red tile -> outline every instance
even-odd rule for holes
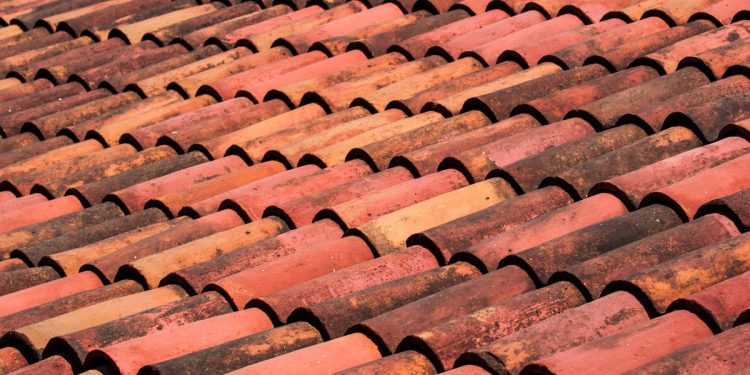
[[[200,181],[206,180],[230,173],[247,167],[245,163],[239,157],[232,156],[224,158],[218,159],[187,168],[119,190],[107,195],[104,199],[113,201],[128,212],[137,212],[143,209],[144,205],[149,198],[176,191],[182,186]]]
[[[432,48],[426,45],[419,50],[426,49],[428,54],[437,54],[454,59],[458,58],[461,53],[474,46],[478,46],[509,35],[544,21],[544,16],[538,12],[533,11],[524,13],[508,18],[507,13],[499,11],[491,11],[485,16],[473,17],[464,22],[468,30],[458,29],[458,33],[448,28],[449,33],[444,36],[447,40],[442,39],[443,35],[438,35],[442,38],[434,41],[428,39],[427,43],[437,45]],[[486,61],[488,66],[495,61]]]
[[[691,21],[696,20],[708,20],[719,26],[729,24],[736,20],[738,14],[746,10],[745,4],[739,2],[728,0],[723,0],[714,3],[701,11],[693,14],[690,18]]]
[[[568,31],[581,27],[583,23],[580,19],[573,15],[567,14],[544,21],[483,44],[472,43],[464,46],[464,50],[469,50],[463,55],[475,57],[479,59],[487,65],[500,61],[504,52],[514,50],[523,47],[529,39],[543,38],[551,33],[554,34],[563,34]],[[523,61],[521,66],[531,66],[535,62]],[[539,56],[545,55],[543,51]]]
[[[86,272],[54,280],[8,294],[0,297],[0,301],[3,305],[0,309],[0,316],[6,316],[65,297],[84,291],[100,287],[103,285],[100,279],[92,273],[87,272]]]
[[[359,291],[295,310],[289,317],[289,321],[306,321],[318,328],[324,338],[328,339],[343,336],[350,327],[362,321],[389,311],[458,284],[462,283],[480,276],[481,272],[474,267],[466,263],[457,263],[429,270]]]
[[[426,50],[435,41],[442,40],[436,35],[443,35],[447,28],[470,17],[469,12],[462,10],[455,9],[444,13],[433,16],[426,12],[427,16],[419,18],[407,25],[388,31],[376,34],[359,41],[351,41],[352,47],[361,50],[370,56],[379,56],[394,51],[398,52],[411,59],[423,57]],[[410,40],[414,40],[410,44],[419,43],[418,50],[413,53],[400,47]],[[422,14],[422,11],[416,13],[412,13],[413,16]],[[429,43],[427,40],[433,40]],[[399,47],[395,47],[398,43]]]
[[[706,169],[714,167],[722,163],[745,154],[749,151],[750,144],[742,138],[736,137],[730,137],[717,142],[687,151],[599,183],[592,188],[592,193],[599,192],[609,192],[617,195],[631,207],[638,207],[645,196],[654,191],[692,176]]]
[[[239,169],[205,181],[198,181],[182,188],[176,191],[157,196],[147,201],[143,208],[147,209],[153,207],[159,208],[169,216],[174,217],[181,208],[227,191],[282,172],[286,170],[284,166],[277,162],[265,162]]]
[[[541,359],[526,367],[523,373],[528,374],[570,373],[589,374],[599,373],[603,371],[624,372],[638,367],[655,359],[711,336],[711,332],[695,315],[685,312],[674,312],[631,328],[569,350]]]
[[[743,234],[722,241],[687,253],[610,283],[601,293],[605,294],[617,290],[626,290],[636,295],[651,313],[663,313],[674,300],[685,297],[717,283],[747,271],[748,267],[746,260],[748,236]]]
[[[184,207],[177,213],[180,215],[186,215],[192,217],[198,217],[215,212],[223,201],[262,189],[270,189],[278,185],[283,185],[302,177],[311,176],[320,173],[321,169],[315,166],[309,165],[302,167],[296,168],[271,175],[225,191],[223,190],[217,194],[213,194],[209,197]]]
[[[750,366],[747,357],[741,350],[747,340],[750,326],[745,324],[724,333],[697,342],[673,353],[655,360],[628,373],[653,374],[662,373],[668,369],[682,373],[707,371],[716,374],[724,374],[737,373],[742,369],[746,369]]]
[[[272,186],[266,191],[232,198],[227,202],[222,203],[222,207],[231,207],[245,217],[255,220],[261,217],[265,209],[272,205],[280,203],[305,196],[311,192],[320,191],[347,183],[369,175],[373,172],[363,161],[351,161],[333,167],[327,168],[316,174],[291,181],[284,185]]]
[[[286,354],[231,372],[232,375],[246,375],[265,374],[272,375],[312,371],[323,374],[330,374],[380,358],[377,347],[364,336],[360,334],[353,334]]]
[[[168,284],[177,284],[192,293],[199,293],[209,284],[215,281],[243,271],[243,270],[261,266],[276,259],[292,255],[299,251],[341,238],[342,230],[334,223],[328,220],[324,220],[286,232],[276,236],[235,250],[206,262],[194,265],[177,271],[165,277],[163,283]]]
[[[418,300],[366,320],[352,327],[349,332],[362,332],[377,343],[381,351],[385,353],[394,353],[398,345],[404,337],[415,334],[441,324],[457,319],[470,313],[492,305],[497,304],[504,300],[534,290],[535,286],[526,273],[519,268],[511,266],[490,272],[474,279],[448,288]],[[488,289],[498,290],[498,293],[484,293]]]
[[[508,14],[500,10],[492,10],[472,17],[466,17],[464,12],[453,11],[448,13],[463,14],[462,18],[411,37],[395,44],[390,49],[406,55],[413,59],[419,58],[424,56],[429,48],[444,41],[453,40],[460,36],[483,27],[493,24],[509,17]]]
[[[542,181],[541,186],[554,185],[562,187],[570,194],[576,197],[585,197],[596,183],[621,175],[695,148],[702,145],[697,136],[689,130],[683,127],[674,127],[644,138],[564,171]]]
[[[721,282],[673,302],[669,310],[688,310],[700,317],[716,332],[724,331],[743,323],[741,316],[746,314],[750,297],[746,289],[747,282],[750,278],[750,272],[746,272]]]
[[[203,372],[209,372],[213,371],[228,372],[288,353],[303,348],[324,342],[318,331],[308,323],[294,323],[252,334],[206,349],[194,352],[175,358],[147,366],[141,370],[150,374],[189,373],[194,371]]]
[[[81,268],[94,271],[104,279],[113,281],[120,266],[128,263],[132,260],[150,255],[189,241],[231,228],[242,224],[242,219],[230,210],[223,210],[196,220],[186,222],[180,225],[120,249],[114,252],[95,259]]]
[[[250,301],[247,307],[260,308],[270,316],[276,322],[285,322],[292,311],[297,308],[307,306],[410,275],[438,267],[437,263],[431,253],[421,248],[409,248],[351,266],[295,285]]]
[[[0,232],[4,233],[22,227],[42,222],[74,212],[84,209],[78,199],[72,196],[67,197],[59,198],[49,201],[41,202],[27,206],[22,209],[0,214]]]
[[[286,145],[295,143],[324,132],[341,124],[370,115],[370,112],[363,108],[357,107],[344,110],[328,115],[319,105],[305,105],[269,119],[256,126],[250,126],[192,145],[191,149],[200,151],[217,157],[223,155],[238,155],[247,161],[256,162],[261,160],[270,150],[278,150]],[[279,100],[272,100],[273,103]]]
[[[636,61],[658,68],[667,73],[674,72],[677,68],[678,64],[683,58],[728,44],[737,40],[748,37],[748,27],[749,23],[745,21],[740,22],[716,29],[710,30],[680,41],[649,54]]]
[[[277,5],[264,9],[260,10],[208,26],[202,28],[179,36],[180,40],[195,48],[202,45],[211,39],[217,40],[238,29],[256,24],[291,12],[291,8],[286,5]],[[248,4],[247,7],[253,7]]]
[[[452,156],[441,162],[438,169],[454,168],[463,172],[475,181],[481,181],[493,170],[500,169],[550,148],[587,137],[595,134],[594,129],[587,123],[578,119],[570,119],[517,134]]]
[[[282,218],[293,226],[300,226],[310,224],[317,213],[322,210],[340,204],[373,194],[408,181],[413,177],[409,171],[403,168],[393,168],[354,180],[292,200],[279,199],[276,204],[265,209],[263,215],[264,217],[275,216]]]
[[[648,267],[652,267],[687,253],[739,234],[736,228],[724,217],[717,215],[709,215],[689,223],[672,228],[626,245],[577,264],[569,265],[567,269],[558,268],[559,272],[550,276],[550,282],[557,280],[570,280],[578,285],[593,298],[600,296],[604,288],[611,282],[617,279],[626,277]]]
[[[686,24],[677,26],[629,41],[620,46],[598,53],[586,58],[585,63],[597,63],[606,66],[612,71],[624,69],[630,65],[635,59],[649,54],[671,45],[682,40],[712,29],[715,25],[706,21],[697,21]]]
[[[585,300],[573,285],[566,283],[557,283],[552,285],[519,295],[502,301],[497,304],[475,311],[470,314],[423,331],[413,336],[406,337],[399,346],[400,351],[409,349],[421,352],[432,359],[439,371],[450,369],[460,354],[503,337],[574,307],[584,304]]]
[[[572,308],[471,351],[458,358],[457,364],[473,363],[495,371],[516,374],[526,365],[547,356],[587,343],[648,321],[649,317],[638,301],[629,293],[619,292],[594,301]],[[548,337],[553,334],[556,339],[539,341],[538,337]]]
[[[209,347],[253,333],[264,331],[273,327],[270,320],[262,313],[255,309],[250,309],[216,316],[175,327],[171,327],[159,332],[93,350],[86,358],[85,367],[89,368],[103,365],[122,374],[136,374],[141,367]],[[165,346],[165,342],[171,342],[175,344]],[[212,334],[203,334],[210,331]]]
[[[502,259],[506,257],[579,229],[625,214],[627,210],[623,204],[614,196],[607,194],[600,194],[575,203],[534,219],[469,247],[453,256],[452,260],[469,260],[475,264],[483,265],[485,269],[494,269]]]
[[[440,256],[442,262],[446,262],[454,255],[467,247],[491,238],[537,217],[571,204],[572,200],[563,190],[556,188],[545,188],[525,194],[519,196],[426,230],[410,237],[406,242],[410,245],[419,245],[429,249]]]
[[[683,223],[678,215],[668,208],[660,205],[654,205],[582,228],[513,255],[503,260],[500,266],[511,265],[516,265],[526,270],[538,285],[544,285],[550,283],[550,278],[557,272],[571,267],[575,268],[581,263],[596,257],[605,258],[616,252],[615,249],[621,248],[637,241],[657,235]],[[581,290],[586,293],[585,285]],[[608,271],[603,267],[598,270]],[[628,267],[622,266],[618,271]],[[611,275],[616,271],[610,271]]]
[[[230,48],[243,39],[255,35],[264,33],[283,26],[284,27],[297,21],[305,19],[309,17],[319,16],[323,13],[324,9],[319,6],[310,6],[293,12],[280,14],[273,18],[265,19],[260,22],[251,24],[247,26],[238,28],[218,37],[218,42],[226,48]]]
[[[393,20],[403,15],[402,11],[397,5],[390,3],[386,3],[329,22],[310,30],[305,31],[275,40],[274,45],[285,46],[295,53],[303,53],[307,51],[314,42],[328,38],[348,34],[359,29]]]
[[[280,291],[337,271],[373,259],[373,254],[361,239],[354,237],[346,237],[341,239],[319,243],[278,259],[242,271],[221,279],[207,286],[205,290],[213,290],[218,291],[236,307],[242,309],[250,300]]]
[[[750,156],[741,156],[709,169],[700,172],[692,176],[656,191],[643,199],[642,205],[657,201],[661,201],[675,209],[686,218],[693,218],[696,212],[701,205],[711,200],[749,188],[750,181],[747,181],[746,163]],[[705,181],[723,181],[712,190],[706,190]]]

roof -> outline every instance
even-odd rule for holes
[[[750,287],[750,2],[739,0],[463,0],[257,0],[0,0],[0,183],[0,374],[437,374],[750,374]]]

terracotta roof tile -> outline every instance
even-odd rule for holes
[[[664,355],[709,337],[712,333],[695,315],[683,312],[674,312],[655,319],[571,349],[541,359],[526,367],[521,374],[543,374],[556,373],[568,371],[586,373],[592,373],[606,369],[613,371],[624,372],[638,367]]]
[[[654,374],[662,373],[667,369],[684,373],[692,371],[711,371],[717,373],[729,373],[739,369],[746,368],[749,364],[743,354],[735,351],[741,347],[743,342],[747,340],[749,325],[743,325],[729,331],[703,340],[651,362],[632,371],[631,373]]]
[[[506,371],[516,375],[525,365],[558,352],[584,344],[648,321],[648,316],[640,304],[632,295],[622,292],[617,292],[589,303],[563,311],[538,323],[519,330],[467,353],[458,359],[456,364],[474,363],[499,372]],[[555,334],[556,339],[538,342],[537,337]]]
[[[745,58],[747,3],[723,0],[620,0],[616,1],[550,0],[256,1],[0,0],[0,242],[0,342],[0,372],[167,374],[309,372],[454,374],[675,371],[690,372],[698,366],[725,374],[747,365],[733,360],[744,339],[742,324],[750,320],[743,283],[750,268],[745,261],[746,215],[747,85]]]
[[[537,266],[534,270],[550,277],[549,282],[553,282],[557,280],[569,280],[577,285],[592,298],[600,296],[604,288],[619,277],[625,277],[648,267],[654,266],[686,253],[714,243],[738,235],[737,231],[727,219],[718,215],[710,215],[703,218],[659,232],[586,260],[572,257],[567,270],[558,269],[558,273],[554,274],[544,273],[544,268]],[[526,254],[534,255],[530,249],[528,253],[522,253],[517,256],[522,259]],[[574,264],[577,259],[580,263]]]

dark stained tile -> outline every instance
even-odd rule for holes
[[[638,297],[650,313],[663,313],[674,300],[687,296],[719,282],[743,273],[748,270],[744,254],[747,250],[747,235],[742,234],[702,248],[701,248],[612,282],[603,290],[602,294],[607,294],[616,290],[627,290]]]
[[[572,203],[572,199],[560,188],[545,188],[515,197],[467,215],[428,229],[412,236],[407,240],[407,244],[422,246],[429,249],[440,256],[441,262],[446,262],[455,254],[467,247],[486,240],[535,218]]]
[[[68,190],[66,193],[77,197],[87,205],[94,205],[100,202],[108,194],[121,189],[155,178],[166,175],[185,168],[207,162],[207,158],[203,155],[195,152],[185,154],[160,160],[111,176]]]
[[[0,247],[0,258],[6,259],[12,250],[33,243],[53,238],[78,229],[97,224],[103,221],[114,218],[123,216],[123,212],[115,205],[110,203],[106,203],[93,206],[86,209],[73,212],[53,219],[19,228],[15,230],[0,234],[0,238],[2,238],[2,247]]]
[[[632,208],[639,207],[645,195],[671,184],[676,183],[709,168],[714,167],[724,162],[745,154],[750,146],[744,139],[737,137],[729,137],[717,142],[689,150],[635,170],[609,179],[599,183],[592,188],[592,193],[601,192],[610,192],[617,195]]]
[[[319,332],[309,324],[301,322],[297,322],[225,342],[219,345],[144,367],[141,372],[149,374],[165,374],[172,373],[197,374],[215,371],[229,372],[256,363],[323,342]]]
[[[11,252],[11,256],[23,259],[27,264],[34,265],[39,263],[42,257],[54,254],[55,253],[87,245],[97,241],[135,229],[145,227],[149,225],[166,221],[166,217],[162,213],[157,210],[149,210],[133,215],[128,215],[115,218],[98,223],[76,230],[72,230],[56,237],[19,247],[15,249]]]
[[[1,273],[0,278],[2,282],[2,288],[0,288],[0,296],[5,297],[14,292],[18,292],[28,288],[52,281],[57,279],[61,276],[50,267],[36,267]]]
[[[439,370],[449,369],[460,354],[493,341],[574,307],[584,304],[585,300],[573,285],[561,282],[507,299],[459,318],[428,329],[412,336],[407,336],[401,343],[398,350],[413,350],[421,352],[430,358]]]
[[[286,322],[289,315],[294,309],[307,306],[340,296],[368,288],[424,271],[438,267],[438,263],[430,252],[424,249],[412,247],[347,267],[318,277],[275,292],[270,293],[250,301],[246,307],[251,308],[260,308],[276,322]]]
[[[555,185],[563,188],[575,197],[585,197],[596,183],[627,173],[700,146],[701,142],[695,134],[686,128],[682,127],[674,127],[636,141],[630,144],[573,167],[565,171],[549,177],[542,181],[541,186]]]
[[[177,37],[179,41],[197,49],[198,47],[203,45],[210,39],[220,39],[234,30],[247,26],[249,26],[277,17],[290,12],[292,10],[286,5],[275,5],[270,7],[210,25],[201,28],[178,36]],[[249,3],[244,7],[253,8]]]
[[[471,363],[500,372],[506,372],[517,375],[525,365],[558,352],[573,348],[648,321],[648,315],[636,298],[626,292],[618,292],[588,303],[574,307],[473,350],[463,355],[457,360],[456,365]],[[538,337],[546,337],[553,333],[557,339],[539,341]]]
[[[598,53],[586,58],[583,63],[597,63],[606,66],[613,71],[624,69],[630,65],[635,59],[659,50],[680,41],[710,30],[715,27],[712,23],[705,21],[697,21],[686,24],[677,26],[645,36],[637,38],[617,47]]]
[[[650,104],[630,111],[618,120],[618,124],[625,124],[630,123],[637,124],[645,129],[651,129],[657,131],[662,129],[668,116],[676,112],[689,111],[690,109],[721,98],[742,93],[750,89],[750,82],[743,75],[735,75],[690,90],[686,92],[662,101]]]
[[[713,142],[720,138],[723,134],[724,128],[728,125],[741,120],[747,116],[748,100],[750,92],[746,92],[741,93],[706,102],[700,105],[670,115],[664,122],[669,125],[681,123],[694,128],[699,135],[708,142]]]
[[[565,351],[540,359],[529,365],[520,373],[525,374],[547,374],[571,372],[576,373],[588,371],[609,371],[624,372],[641,366],[655,359],[699,341],[710,337],[711,332],[700,319],[690,313],[681,311],[668,314]]]
[[[719,213],[732,219],[737,226],[742,232],[747,231],[750,226],[750,220],[748,217],[750,207],[746,198],[750,193],[750,189],[746,189],[715,200],[708,203],[700,208],[696,216],[702,216],[709,213]]]
[[[569,280],[577,285],[592,298],[597,298],[608,284],[618,278],[626,277],[648,267],[652,267],[661,263],[719,241],[730,238],[739,234],[737,230],[725,217],[718,215],[710,215],[689,223],[671,228],[642,239],[609,251],[598,256],[577,264],[560,264],[559,272],[550,276],[550,283],[559,280]]]
[[[218,295],[214,293],[207,293],[180,300],[147,310],[100,325],[58,337],[52,338],[44,352],[44,356],[55,355],[60,355],[67,359],[76,370],[80,371],[87,355],[94,349],[108,346],[154,333],[170,328],[188,324],[196,321],[231,312],[229,305]]]
[[[242,221],[232,210],[225,210],[194,220],[184,222],[168,230],[161,232],[102,256],[98,257],[81,267],[81,270],[92,270],[105,280],[114,281],[120,266],[128,263],[134,259],[140,258],[155,254],[165,250],[209,235],[242,225]],[[140,283],[146,284],[146,280],[140,279]]]
[[[544,178],[607,153],[630,144],[646,136],[643,130],[633,125],[624,125],[584,138],[565,143],[507,165],[500,169],[489,173],[493,176],[500,176],[506,179],[519,190],[529,192],[537,188]]]
[[[403,338],[456,319],[486,307],[497,304],[504,300],[530,291],[535,288],[532,282],[524,271],[516,267],[505,267],[478,277],[466,282],[442,290],[418,300],[366,320],[352,327],[349,332],[362,332],[377,344],[383,353],[393,353]],[[488,287],[498,291],[498,293],[483,293]]]
[[[238,249],[264,240],[285,232],[289,229],[285,223],[277,218],[270,217],[215,233],[165,250],[158,253],[134,260],[120,267],[116,279],[123,278],[132,278],[145,281],[152,288],[158,287],[163,278],[168,274],[193,265],[203,263]]]
[[[303,308],[293,311],[288,321],[306,321],[318,328],[324,338],[329,339],[343,336],[350,327],[360,322],[440,291],[450,287],[475,278],[482,275],[477,269],[466,263],[457,263],[425,271],[343,296],[331,299]]]
[[[451,261],[466,260],[486,270],[495,269],[500,261],[509,256],[572,232],[625,214],[627,210],[617,198],[608,194],[599,194],[561,208],[531,220],[466,248],[452,257]]]
[[[542,285],[549,283],[550,277],[556,272],[578,264],[592,258],[602,255],[606,258],[614,250],[682,224],[679,216],[665,206],[654,205],[577,230],[532,248],[522,251],[503,260],[501,266],[513,264],[526,269],[537,284]]]
[[[39,265],[47,265],[52,267],[62,274],[67,275],[71,275],[77,273],[81,266],[101,256],[112,253],[131,244],[175,227],[182,224],[190,219],[186,217],[181,217],[173,220],[160,222],[127,231],[102,240],[97,241],[67,250],[53,253],[42,257],[39,261]],[[139,216],[144,214],[129,215],[132,216]]]

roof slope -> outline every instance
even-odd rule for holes
[[[539,0],[329,0],[196,1],[192,0],[0,0],[0,267],[0,373],[29,374],[456,374],[726,374],[750,372],[750,358],[743,351],[750,339],[750,171],[750,2],[739,0]]]

